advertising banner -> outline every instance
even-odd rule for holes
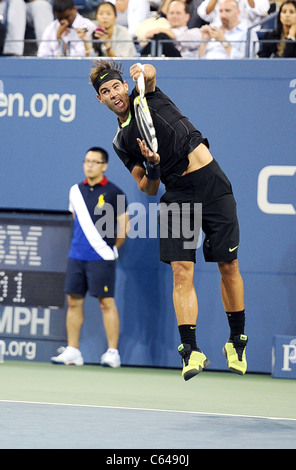
[[[66,342],[64,281],[67,257],[70,240],[72,221],[70,213],[62,212],[50,213],[49,211],[41,213],[17,210],[5,211],[1,210],[0,215],[0,360],[26,360],[47,361],[55,353],[57,348]]]
[[[296,379],[296,336],[291,336],[277,335],[273,338],[272,355],[272,376],[276,378]]]
[[[113,150],[112,142],[118,127],[116,116],[97,99],[95,91],[88,81],[93,59],[20,59],[4,57],[0,61],[0,129],[2,185],[0,191],[0,208],[21,208],[29,210],[67,211],[69,187],[84,180],[83,161],[86,151],[93,146],[104,147],[110,155],[106,176],[127,195],[133,230],[120,251],[117,267],[116,301],[121,320],[120,349],[122,363],[127,365],[180,367],[181,363],[177,348],[180,342],[172,298],[172,274],[170,266],[159,262],[158,241],[150,222],[164,189],[162,184],[156,197],[150,197],[140,192],[136,183]],[[236,200],[240,226],[239,263],[245,290],[248,371],[271,373],[271,352],[274,335],[296,335],[296,132],[296,72],[294,59],[226,60],[174,60],[145,58],[156,66],[157,85],[209,140],[211,153],[231,181]],[[45,323],[50,315],[49,339],[64,338],[64,318],[57,329],[52,325],[62,317],[62,280],[68,237],[61,227],[43,224],[39,220],[20,225],[17,221],[0,223],[3,237],[9,245],[4,247],[0,237],[0,257],[1,335],[9,335],[8,329],[19,329],[21,336],[26,327],[44,336]],[[230,333],[221,299],[219,274],[216,264],[205,262],[200,247],[197,251],[195,282],[199,307],[197,330],[198,343],[210,360],[212,370],[226,370],[226,364],[222,349]],[[97,363],[107,346],[97,298],[86,298],[85,319],[81,336],[81,349],[86,362]],[[129,76],[130,60],[120,60],[130,92],[135,85]],[[17,236],[33,245],[15,249]]]

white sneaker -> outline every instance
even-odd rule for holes
[[[78,366],[83,366],[84,362],[83,358],[79,349],[69,346],[65,347],[67,348],[62,347],[57,350],[60,354],[58,356],[52,357],[51,358],[51,362],[54,364],[75,365]]]
[[[121,366],[120,356],[117,349],[109,348],[101,357],[101,365],[104,366],[108,366],[113,368],[117,368]]]

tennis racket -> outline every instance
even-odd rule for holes
[[[145,85],[144,76],[142,72],[137,81],[138,88],[140,94],[134,100],[134,104],[135,116],[138,128],[142,139],[146,141],[147,145],[150,149],[152,151],[156,153],[158,149],[158,143],[155,130],[149,108],[145,96]]]

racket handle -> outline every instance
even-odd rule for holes
[[[145,91],[145,82],[143,73],[141,73],[137,80],[137,83],[139,91],[141,97],[144,97]]]

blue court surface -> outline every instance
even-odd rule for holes
[[[156,461],[150,462],[151,454],[155,460],[164,448],[172,455],[175,448],[183,455],[184,461],[170,463],[176,466],[186,466],[186,450],[205,449],[296,449],[296,380],[275,379],[268,375],[247,374],[239,376],[226,372],[205,371],[186,383],[182,378],[180,370],[123,367],[119,369],[111,369],[92,365],[80,367],[55,366],[51,364],[8,361],[0,364],[0,414],[1,418],[0,435],[0,449],[104,449],[104,463],[125,464],[144,469],[150,464],[165,465]],[[141,457],[142,461],[122,460],[120,449],[129,458],[135,448],[147,451],[147,458]],[[160,451],[153,454],[154,448]]]

